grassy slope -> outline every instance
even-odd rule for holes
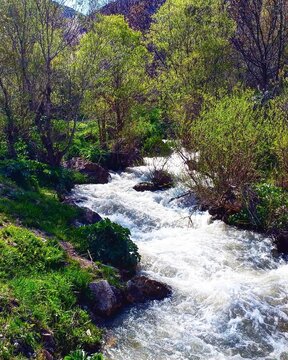
[[[38,359],[42,359],[44,347],[54,351],[57,359],[79,347],[89,350],[97,350],[101,341],[101,331],[91,321],[87,312],[78,305],[81,297],[85,296],[89,282],[93,279],[101,277],[111,277],[111,272],[100,265],[99,270],[89,269],[82,269],[77,262],[69,259],[59,244],[59,240],[67,241],[73,232],[70,224],[78,214],[78,210],[70,206],[61,204],[54,193],[42,190],[38,193],[25,191],[2,177],[0,191],[0,255],[0,359],[25,359],[36,353]]]

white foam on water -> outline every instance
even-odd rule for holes
[[[270,240],[252,232],[237,230],[220,222],[211,223],[208,213],[192,212],[191,208],[183,206],[180,200],[168,201],[185,191],[181,186],[162,192],[137,192],[132,188],[135,184],[146,179],[156,162],[158,167],[164,159],[147,160],[147,165],[130,169],[120,174],[112,174],[111,182],[104,185],[82,185],[75,188],[74,195],[79,203],[96,211],[101,215],[129,228],[142,256],[142,271],[151,277],[169,284],[173,289],[173,295],[170,299],[152,302],[148,305],[135,307],[125,312],[113,325],[110,331],[115,340],[115,344],[105,349],[107,358],[113,360],[229,360],[252,359],[279,360],[288,349],[288,326],[283,326],[288,320],[288,264],[271,256],[272,244]],[[182,160],[174,154],[167,165],[170,171],[179,174],[183,171]]]

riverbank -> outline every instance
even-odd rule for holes
[[[31,168],[26,160],[23,164],[14,162],[5,163],[0,170],[7,175],[0,178],[0,218],[1,222],[0,237],[1,256],[0,287],[0,322],[3,326],[0,342],[0,359],[35,358],[39,360],[61,359],[79,348],[88,353],[94,353],[101,350],[103,342],[101,325],[105,319],[113,316],[128,306],[156,299],[160,300],[171,295],[171,289],[163,284],[142,276],[137,276],[137,268],[140,258],[137,247],[131,240],[129,231],[107,219],[102,219],[97,213],[85,208],[81,208],[67,199],[65,195],[72,183],[73,178],[78,181],[82,175],[59,169],[45,174],[46,168],[43,164],[33,162]],[[63,184],[68,184],[66,192]],[[23,165],[28,166],[24,173]],[[103,358],[94,355],[93,359]],[[59,194],[61,188],[63,192]]]

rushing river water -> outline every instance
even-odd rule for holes
[[[211,223],[208,213],[194,212],[180,200],[169,201],[186,191],[181,186],[162,192],[150,192],[138,193],[132,189],[135,184],[146,179],[152,164],[145,166],[132,168],[121,174],[112,174],[112,181],[105,185],[84,185],[77,188],[74,193],[80,204],[90,208],[131,230],[132,237],[139,247],[142,258],[142,271],[151,277],[169,284],[173,289],[173,296],[169,299],[129,309],[116,320],[109,331],[114,339],[105,350],[107,358],[113,360],[217,360],[260,359],[271,360],[288,359],[288,324],[288,293],[288,264],[271,256],[272,245],[270,240],[250,232],[236,230],[220,222]],[[180,173],[181,165],[177,156],[173,156],[168,164],[171,171]]]

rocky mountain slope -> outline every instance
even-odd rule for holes
[[[131,27],[143,31],[147,30],[150,26],[153,14],[164,4],[165,0],[116,0],[111,2],[106,5],[101,9],[101,13],[107,15],[117,14],[121,14],[125,16]]]

